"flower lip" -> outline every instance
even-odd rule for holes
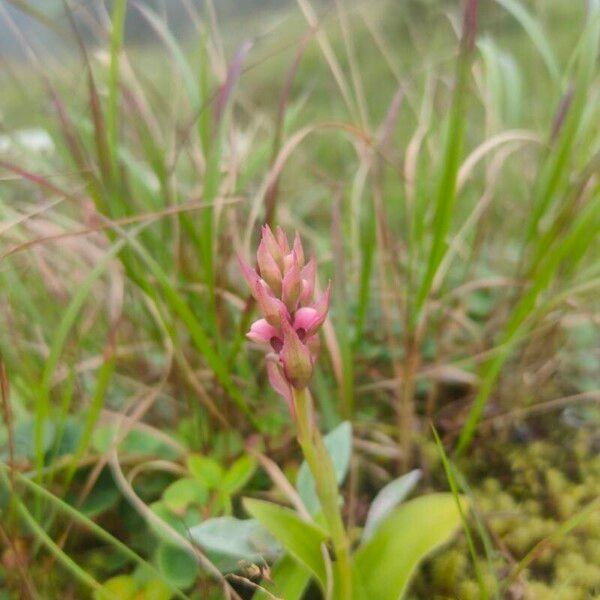
[[[259,319],[252,324],[250,330],[247,334],[247,337],[251,340],[257,343],[270,343],[273,337],[277,337],[279,335],[278,330],[274,327],[265,319]]]

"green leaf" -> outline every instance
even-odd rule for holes
[[[316,577],[324,588],[326,587],[326,571],[320,545],[327,539],[327,533],[315,524],[304,521],[292,510],[269,502],[246,498],[243,502],[245,508],[249,514],[255,518],[279,540],[288,552],[292,556],[310,570]]]
[[[171,591],[162,580],[155,578],[149,581],[143,589],[142,593],[138,600],[169,600],[173,597]]]
[[[256,461],[251,456],[245,455],[235,461],[225,474],[221,486],[221,490],[231,495],[241,490],[252,476],[256,468]]]
[[[262,564],[266,561],[273,560],[281,554],[281,546],[261,524],[254,519],[247,519],[243,520],[232,517],[221,517],[210,519],[189,529],[189,536],[210,558],[213,563],[223,572],[229,572],[238,569],[240,561]]]
[[[192,585],[197,577],[199,568],[194,557],[187,551],[179,547],[164,543],[161,543],[157,549],[156,558],[157,564],[160,570],[171,584],[179,588],[185,589]]]
[[[88,517],[93,518],[110,509],[116,504],[120,497],[120,492],[116,487],[103,484],[105,485],[96,485],[86,500],[80,507],[80,511]]]
[[[346,421],[339,425],[324,437],[324,443],[331,457],[335,471],[338,485],[340,485],[345,479],[349,466],[352,448],[352,428],[350,422]],[[300,496],[305,506],[312,515],[317,514],[320,510],[320,504],[316,492],[314,479],[305,460],[299,470],[296,485]]]
[[[188,538],[188,531],[190,527],[198,523],[201,519],[201,515],[197,508],[193,507],[188,507],[185,514],[179,515],[174,514],[167,506],[164,502],[159,501],[150,505],[150,509],[163,521],[184,537]],[[173,544],[173,538],[152,520],[148,519],[148,523],[150,528],[157,537],[167,543]]]
[[[120,575],[109,579],[102,584],[103,590],[113,595],[120,600],[133,600],[137,591],[137,585],[134,579],[128,575]],[[104,600],[105,596],[99,591],[94,591],[94,600]]]
[[[26,458],[30,459],[35,457],[35,444],[34,439],[35,421],[31,416],[19,421],[15,424],[13,433],[14,437],[14,453],[16,458]],[[43,431],[41,447],[41,452],[46,453],[51,447],[55,437],[56,427],[54,423],[50,421],[45,421],[43,427]],[[9,455],[8,446],[8,437],[4,429],[0,433],[0,460],[6,460]]]
[[[176,513],[186,510],[190,504],[205,505],[208,500],[208,489],[195,478],[184,478],[176,481],[169,486],[163,493],[163,502],[170,510]]]
[[[125,453],[129,454],[155,456],[169,460],[177,459],[180,453],[172,446],[157,438],[150,432],[142,430],[132,430],[127,435],[119,444],[119,448]],[[118,434],[118,428],[114,425],[105,425],[95,429],[92,438],[92,445],[95,450],[100,453],[106,453],[110,448],[115,438]]]
[[[303,566],[288,555],[285,555],[272,566],[269,579],[261,581],[261,586],[271,593],[271,596],[259,589],[253,596],[253,600],[272,600],[273,596],[287,600],[301,600],[310,580],[310,574]]]
[[[550,75],[555,82],[560,82],[560,71],[550,43],[549,38],[543,31],[540,26],[540,22],[529,13],[519,1],[515,0],[495,0],[516,18],[532,41],[541,56]]]
[[[403,597],[411,577],[418,564],[428,555],[450,539],[461,523],[461,518],[454,496],[448,492],[429,495],[409,501],[398,508],[381,524],[370,540],[359,548],[355,555],[354,565],[357,578],[361,582],[367,597],[379,600],[398,600]]]
[[[193,476],[203,485],[208,489],[215,489],[219,487],[222,481],[224,474],[223,468],[217,461],[210,457],[199,455],[192,455],[188,457],[187,464],[188,469]]]
[[[367,517],[363,533],[363,543],[372,537],[378,527],[381,523],[392,511],[398,505],[399,505],[414,488],[422,475],[420,469],[416,469],[389,483],[381,489],[371,504]]]

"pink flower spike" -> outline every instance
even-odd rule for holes
[[[280,269],[275,259],[269,249],[269,244],[264,236],[258,246],[257,255],[257,260],[260,272],[260,276],[265,280],[275,295],[279,296],[281,294],[282,274]]]
[[[265,319],[259,319],[252,324],[250,330],[246,335],[252,342],[270,344],[272,337],[279,337],[278,331]]]
[[[302,285],[301,272],[298,263],[294,261],[284,277],[282,285],[282,298],[289,311],[292,312],[296,309],[302,290]]]
[[[275,327],[281,327],[282,314],[285,317],[284,320],[289,320],[289,314],[285,305],[282,301],[274,297],[267,288],[265,283],[260,280],[255,284],[255,297],[260,309],[268,323]]]
[[[266,363],[268,377],[271,387],[280,395],[285,399],[287,403],[293,418],[295,419],[295,406],[293,400],[292,390],[283,373],[282,368],[275,360],[267,360]]]
[[[313,255],[301,271],[302,285],[302,291],[300,299],[301,304],[311,303],[314,293],[316,278],[316,261]]]
[[[279,354],[285,376],[288,381],[294,388],[301,389],[305,388],[308,384],[312,376],[313,370],[313,359],[309,350],[302,342],[295,330],[287,320],[282,319],[283,339],[283,346]]]

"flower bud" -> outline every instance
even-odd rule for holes
[[[285,305],[282,301],[276,298],[271,294],[266,285],[261,279],[255,285],[254,291],[255,291],[254,295],[261,311],[268,323],[275,327],[281,327],[282,314],[285,320],[289,319],[289,314]]]
[[[282,273],[275,259],[269,250],[269,245],[265,237],[263,237],[258,247],[257,254],[257,261],[261,276],[277,297],[281,294],[282,278]]]
[[[249,287],[253,295],[256,285],[260,278],[259,277],[255,270],[250,267],[241,256],[239,253],[237,257],[241,272]]]
[[[287,238],[282,228],[278,226],[276,229],[276,239],[282,254],[283,255],[289,254],[290,250]]]
[[[302,284],[302,291],[300,299],[301,304],[306,304],[312,301],[313,298],[316,280],[316,261],[314,257],[311,257],[307,264],[303,267],[301,272]]]
[[[306,388],[312,376],[313,370],[313,360],[309,349],[302,342],[293,327],[284,319],[282,320],[283,338],[283,346],[279,355],[285,376],[292,386],[298,389]]]
[[[302,290],[302,284],[301,271],[297,261],[294,261],[284,277],[282,284],[282,298],[289,311],[292,312],[296,309]]]
[[[269,225],[264,225],[262,229],[262,233],[261,242],[264,242],[266,246],[268,251],[274,259],[280,270],[283,270],[283,250],[280,244],[276,239]]]
[[[300,269],[304,266],[305,261],[303,248],[299,233],[296,231],[293,248],[294,255],[295,253]]]

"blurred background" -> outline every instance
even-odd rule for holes
[[[473,508],[468,527],[417,570],[407,599],[589,600],[600,596],[600,123],[598,52],[600,3],[596,0],[115,0],[0,0],[0,338],[2,417],[0,424],[0,598],[99,598],[101,586],[126,599],[225,598],[222,583],[190,559],[190,545],[199,545],[242,597],[268,598],[255,588],[260,581],[272,591],[267,564],[249,542],[242,495],[287,502],[278,485],[285,475],[301,495],[301,461],[287,404],[268,386],[263,351],[244,337],[257,312],[239,271],[236,252],[252,262],[263,222],[299,232],[318,263],[320,289],[333,282],[331,308],[312,385],[320,426],[349,458],[341,479],[345,520],[357,541],[374,498],[386,484],[417,468],[421,476],[413,496],[450,489],[433,424]],[[306,584],[294,600],[320,598],[317,587]],[[167,536],[156,520],[172,527]]]

